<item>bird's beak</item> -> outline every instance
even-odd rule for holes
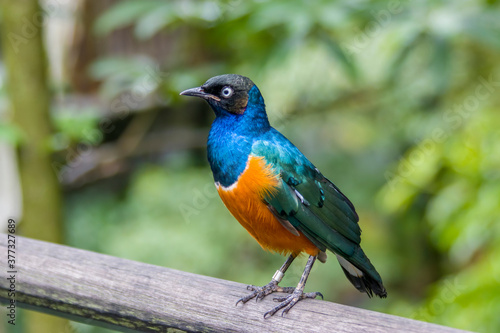
[[[180,95],[191,96],[198,97],[202,98],[206,100],[211,99],[218,101],[220,101],[220,98],[216,96],[205,92],[202,87],[198,87],[189,89],[186,90],[181,92]]]

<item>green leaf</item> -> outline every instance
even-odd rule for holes
[[[106,35],[116,29],[124,27],[132,24],[141,17],[147,14],[165,6],[165,2],[156,0],[131,0],[119,2],[103,13],[96,21],[94,27],[95,33],[99,35]]]
[[[436,88],[435,94],[443,94],[448,87],[450,74],[449,69],[452,51],[450,45],[449,40],[438,35],[432,37],[434,54],[431,64],[431,70],[434,75],[434,80]]]
[[[163,28],[167,26],[175,20],[176,14],[172,5],[167,2],[162,6],[158,7],[155,11],[152,11],[141,17],[138,20],[134,31],[136,36],[140,39],[146,39],[150,38],[158,32]]]
[[[356,64],[353,60],[349,58],[336,40],[329,36],[326,32],[322,30],[318,33],[320,38],[327,46],[332,55],[342,66],[345,72],[349,77],[351,79],[355,81],[358,79],[358,70]]]
[[[392,60],[392,64],[387,74],[387,80],[389,83],[393,83],[397,80],[400,73],[402,69],[404,63],[407,58],[411,53],[426,37],[426,33],[421,31],[416,31],[408,35],[401,45],[399,49],[394,55]]]

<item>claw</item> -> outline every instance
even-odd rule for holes
[[[314,292],[315,295],[316,293],[316,296],[310,298],[316,298],[314,297],[320,296],[323,301],[324,299],[324,298],[322,294],[323,293],[318,292]],[[309,293],[312,294],[313,294],[313,293]]]
[[[290,295],[283,297],[277,297],[273,299],[273,300],[281,303],[269,311],[264,314],[264,318],[270,317],[280,310],[283,309],[281,316],[283,316],[288,313],[291,308],[301,300],[308,298],[312,298],[313,299],[320,295],[323,298],[322,294],[318,292],[304,293],[299,289],[295,289],[295,291]]]
[[[323,295],[318,292],[305,293],[303,292],[306,282],[316,258],[316,256],[311,255],[308,260],[306,266],[299,282],[296,288],[290,287],[279,287],[278,284],[281,280],[285,272],[296,256],[292,254],[275,274],[270,282],[266,285],[262,287],[259,287],[251,285],[247,286],[247,290],[253,291],[252,293],[239,299],[236,303],[237,306],[240,302],[245,303],[254,298],[258,301],[270,294],[274,292],[284,292],[292,295],[284,297],[278,297],[274,298],[274,301],[282,302],[264,314],[264,319],[272,316],[281,309],[283,309],[281,316],[283,316],[297,303],[301,300],[307,298],[315,298],[320,295],[323,300]]]
[[[241,302],[243,304],[254,298],[257,301],[261,300],[268,295],[277,292],[283,292],[292,293],[295,288],[289,287],[282,288],[278,286],[278,282],[276,280],[272,280],[271,282],[266,285],[262,287],[255,286],[251,285],[247,286],[247,290],[253,291],[252,293],[239,299],[236,303],[237,306]]]

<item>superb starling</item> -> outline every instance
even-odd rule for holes
[[[322,296],[319,292],[303,293],[305,283],[316,259],[324,263],[327,257],[326,250],[334,252],[347,278],[359,291],[367,293],[371,297],[374,293],[381,298],[387,295],[380,276],[361,248],[359,219],[354,207],[347,197],[330,181],[285,137],[269,124],[263,98],[258,88],[248,77],[232,74],[213,77],[201,86],[183,91],[181,95],[200,97],[208,102],[216,116],[208,136],[208,157],[217,190],[226,207],[240,223],[264,249],[290,255],[268,284],[262,287],[252,286],[247,287],[253,292],[237,301],[244,303],[254,298],[261,299],[274,292],[285,292],[291,295],[274,299],[282,303],[265,313],[264,317],[271,316],[281,309],[286,313],[301,299]],[[282,287],[278,285],[293,260],[304,251],[309,258],[297,287]]]

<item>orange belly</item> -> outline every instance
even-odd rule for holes
[[[265,163],[263,157],[250,156],[245,170],[239,178],[236,183],[226,188],[216,183],[218,192],[222,200],[228,209],[232,214],[240,223],[257,241],[263,248],[269,250],[281,253],[292,253],[296,255],[302,252],[306,252],[310,255],[317,255],[320,250],[299,231],[299,236],[294,235],[283,226],[269,209],[263,199],[264,195],[268,194],[272,195],[276,191],[279,184],[279,176],[274,173],[270,166]]]

